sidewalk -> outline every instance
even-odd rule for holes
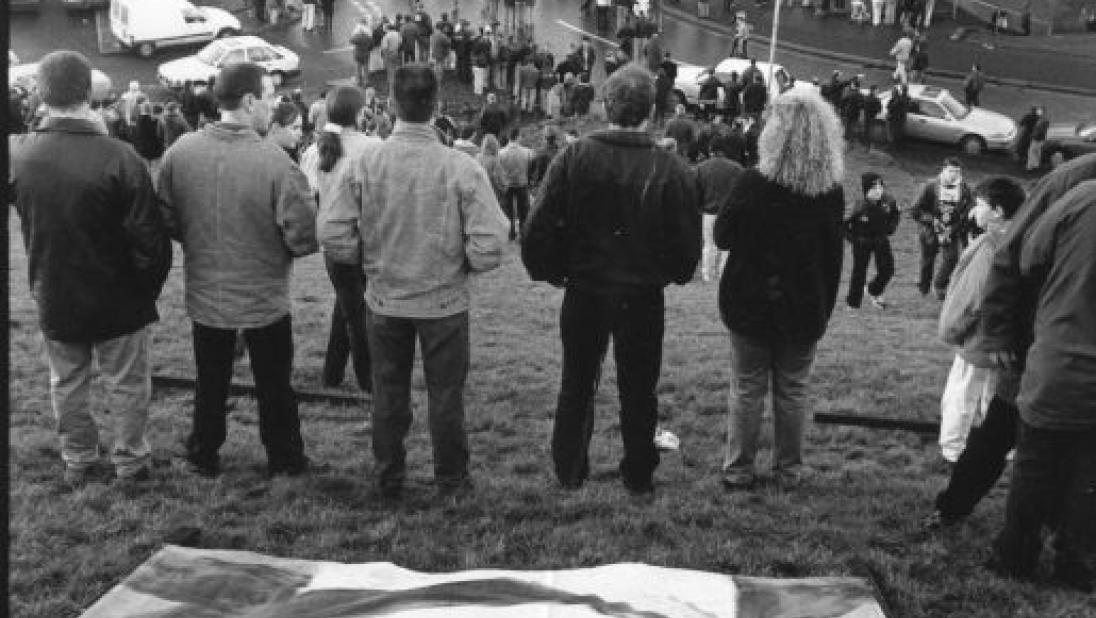
[[[937,11],[927,35],[930,75],[961,79],[977,61],[988,74],[990,83],[996,83],[1096,97],[1096,35],[1083,33],[1052,36],[999,36],[994,49],[987,49],[981,44],[993,38],[985,29],[971,28],[963,38],[951,40],[951,35],[962,26],[971,26],[951,19],[950,14]],[[902,32],[897,26],[858,25],[849,20],[845,12],[818,17],[812,9],[799,7],[797,1],[795,7],[781,6],[778,45],[783,48],[846,62],[854,62],[872,68],[893,68],[893,61],[887,54]],[[696,0],[678,0],[674,3],[664,0],[661,6],[665,17],[720,31],[729,31],[732,19],[720,0],[711,1],[711,18],[702,20],[696,17]],[[770,1],[761,6],[749,2],[738,5],[738,10],[744,10],[754,28],[751,48],[759,54],[762,46],[767,48],[772,30],[773,7]]]

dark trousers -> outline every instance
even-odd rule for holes
[[[243,330],[255,383],[258,406],[260,437],[267,453],[269,471],[273,473],[298,470],[307,463],[301,436],[296,397],[290,382],[292,372],[293,348],[291,316],[287,315],[267,326]],[[237,330],[208,327],[194,321],[192,330],[196,370],[196,388],[192,430],[186,445],[188,457],[194,463],[205,466],[217,466],[219,462],[218,452],[226,437],[226,404],[233,367],[233,355]]]
[[[423,369],[427,393],[428,422],[433,448],[435,481],[440,486],[456,487],[467,479],[469,455],[464,419],[463,392],[470,362],[469,317],[467,311],[441,318],[427,319],[394,317],[378,314],[366,308],[366,321],[369,344],[373,362],[373,446],[378,484],[382,490],[399,490],[406,477],[406,452],[404,441],[412,421],[410,402],[411,377],[417,338],[421,347]]]
[[[336,264],[325,255],[325,264],[329,278],[334,288],[336,300],[332,314],[329,337],[323,366],[322,377],[324,386],[336,386],[342,383],[347,362],[350,358],[359,387],[366,392],[372,392],[371,364],[365,325],[365,305],[364,294],[366,279],[359,265]]]
[[[935,502],[936,508],[945,519],[954,521],[968,516],[977,504],[997,482],[1006,465],[1006,454],[1015,446],[1019,415],[1017,407],[998,397],[994,397],[989,406],[983,423],[971,430],[964,449],[952,471],[947,487],[938,495]]]
[[[920,239],[921,255],[920,261],[919,290],[923,295],[930,291],[930,286],[941,294],[947,291],[951,275],[955,268],[961,249],[958,239],[954,239],[947,244],[941,245],[934,236],[928,241],[923,233]],[[934,278],[933,274],[936,259],[939,252],[941,260]]]
[[[1096,428],[1079,428],[1071,430],[1042,429],[1028,424],[1021,419],[1012,479],[1006,505],[1005,525],[994,544],[995,554],[1003,567],[1017,575],[1028,576],[1034,572],[1042,546],[1042,529],[1045,525],[1054,531],[1055,571],[1084,569],[1084,556],[1095,549],[1096,523]]]
[[[520,187],[509,187],[506,189],[502,206],[505,214],[509,219],[511,230],[510,235],[512,239],[522,229],[522,225],[526,221],[530,206],[529,201],[529,190],[527,186]]]
[[[868,266],[874,256],[876,273],[873,279],[867,285],[868,293],[874,296],[881,296],[894,274],[894,257],[888,237],[881,238],[854,242],[852,246],[853,263],[847,298],[848,305],[852,307],[859,307],[862,301]]]
[[[565,294],[560,319],[563,354],[562,380],[552,438],[552,454],[557,477],[564,486],[576,487],[582,484],[589,474],[588,450],[594,423],[594,400],[599,384],[602,364],[611,335],[613,339],[620,405],[620,425],[624,448],[620,469],[624,483],[631,488],[642,489],[650,486],[653,473],[659,462],[659,455],[653,441],[658,420],[656,388],[660,372],[664,329],[664,299],[662,290],[632,295],[600,295],[568,288]]]

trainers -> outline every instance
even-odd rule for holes
[[[657,449],[661,451],[677,451],[680,447],[680,440],[676,435],[669,431],[658,427],[655,432],[654,443]]]
[[[752,470],[744,469],[728,469],[723,472],[721,480],[724,487],[729,490],[751,489],[756,482],[756,476]]]

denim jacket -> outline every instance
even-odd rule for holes
[[[398,121],[388,140],[367,145],[356,155],[351,172],[361,194],[355,205],[341,213],[333,209],[318,233],[327,254],[337,262],[361,265],[367,277],[366,301],[371,311],[388,316],[416,318],[440,318],[466,311],[469,306],[468,273],[493,270],[500,264],[508,226],[484,169],[472,157],[442,145],[430,124]],[[361,240],[359,253],[345,251],[356,230]]]

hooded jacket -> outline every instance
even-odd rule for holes
[[[701,253],[699,194],[695,177],[678,157],[657,147],[649,133],[629,130],[611,129],[591,133],[563,149],[550,164],[526,227],[522,251],[523,261],[531,278],[596,294],[645,293],[672,283],[685,284],[692,279]]]
[[[893,197],[885,191],[879,200],[874,202],[867,199],[867,192],[882,178],[879,174],[872,172],[864,172],[861,178],[864,197],[853,209],[845,220],[845,231],[850,242],[857,243],[872,243],[888,237],[894,233],[899,223],[901,214]]]

